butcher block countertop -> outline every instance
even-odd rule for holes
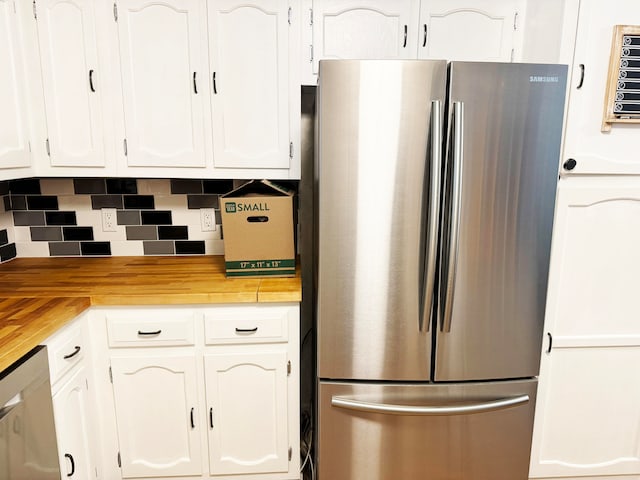
[[[301,302],[301,281],[299,269],[294,278],[225,278],[224,256],[173,257],[52,258],[18,258],[0,266],[0,372],[91,306],[175,305],[270,302]]]

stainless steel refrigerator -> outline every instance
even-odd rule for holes
[[[317,95],[316,146],[318,177],[318,263],[317,267],[318,377],[318,471],[320,480],[527,480],[545,304],[550,248],[565,100],[566,66],[554,65],[510,64],[431,61],[323,61],[320,67]]]

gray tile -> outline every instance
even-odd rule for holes
[[[126,226],[126,234],[127,240],[158,240],[157,227],[153,225],[153,226]]]
[[[218,225],[222,225],[221,214],[220,210],[215,210],[215,223]]]
[[[62,241],[62,236],[61,227],[31,227],[30,232],[32,241]]]
[[[173,255],[175,252],[174,245],[174,241],[143,241],[143,250],[145,255]]]
[[[44,212],[40,211],[13,211],[14,225],[17,226],[28,226],[45,225],[45,217]]]
[[[141,223],[140,215],[140,211],[134,210],[119,210],[116,212],[117,216],[117,225],[140,225]]]
[[[9,196],[11,208],[10,209],[15,211],[22,210],[27,210],[27,205],[26,196],[22,195],[11,195]]]
[[[80,242],[50,242],[49,245],[50,256],[80,256]]]

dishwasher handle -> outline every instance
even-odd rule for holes
[[[521,405],[528,403],[530,399],[528,395],[519,395],[521,396],[509,397],[477,403],[469,405],[455,406],[451,405],[433,406],[422,406],[390,404],[370,402],[356,399],[336,396],[332,397],[331,404],[335,407],[371,413],[375,413],[397,415],[420,416],[438,416],[472,414],[490,412]]]

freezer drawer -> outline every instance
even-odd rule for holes
[[[320,381],[319,389],[318,480],[527,480],[528,473],[537,379],[512,381],[456,384],[355,384]]]

